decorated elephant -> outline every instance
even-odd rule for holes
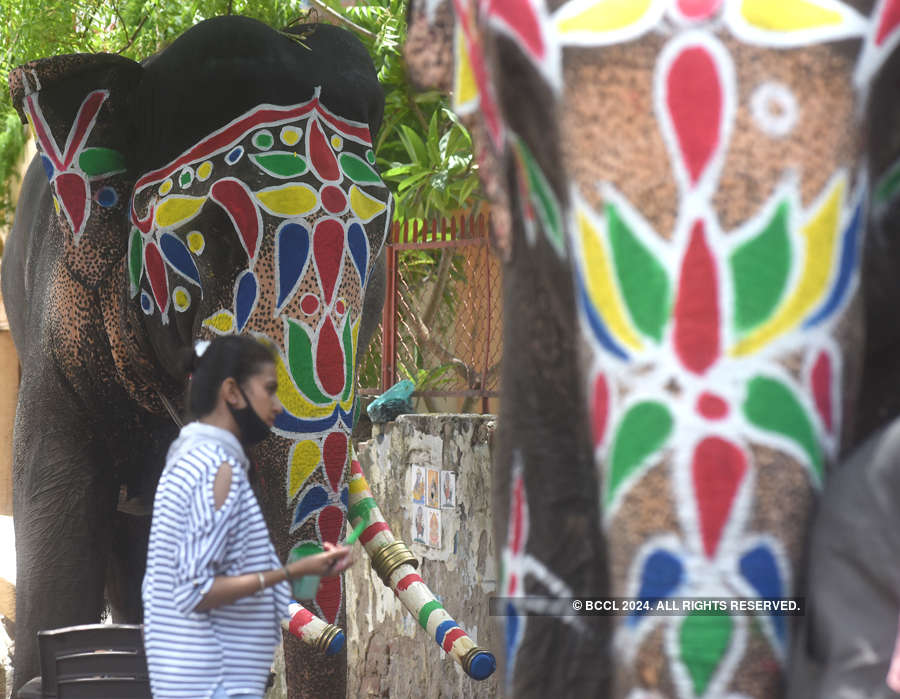
[[[366,49],[349,32],[326,25],[302,25],[280,32],[248,18],[228,17],[202,22],[142,65],[115,55],[70,55],[38,60],[14,70],[10,82],[14,104],[33,129],[39,152],[27,173],[3,264],[3,293],[23,371],[14,434],[14,497],[18,578],[15,688],[38,673],[36,630],[96,621],[104,607],[104,587],[116,619],[138,622],[151,497],[181,412],[185,373],[177,357],[197,339],[232,333],[250,334],[271,346],[277,357],[278,395],[285,408],[269,438],[251,452],[259,500],[280,557],[341,538],[347,520],[367,523],[360,536],[377,572],[446,651],[476,678],[493,672],[493,657],[477,647],[438,602],[415,570],[416,560],[383,519],[349,447],[355,407],[355,365],[377,324],[383,297],[383,246],[392,215],[392,197],[379,176],[372,145],[382,119],[384,99]],[[306,643],[286,642],[287,681],[293,696],[339,696],[346,693],[346,654],[336,654],[343,642],[343,582],[339,576],[323,581],[308,608],[295,604],[290,629]]]
[[[421,82],[452,92],[456,108],[478,131],[481,175],[492,197],[498,252],[504,257],[505,348],[498,460],[495,463],[495,537],[505,543],[499,594],[506,598],[506,692],[513,697],[550,696],[567,687],[574,696],[673,697],[782,697],[794,657],[820,673],[827,666],[826,638],[841,633],[840,614],[816,628],[813,606],[801,648],[792,655],[797,620],[784,615],[707,614],[653,615],[643,609],[601,618],[536,615],[535,597],[663,598],[802,598],[809,587],[826,586],[836,563],[823,535],[814,580],[805,576],[811,520],[829,475],[842,457],[897,411],[898,325],[890,320],[900,298],[893,227],[900,187],[896,45],[900,43],[900,1],[781,0],[453,0],[416,2],[407,43],[408,63]],[[834,532],[853,515],[861,532],[867,524],[890,522],[876,485],[887,481],[886,445],[866,498],[847,490],[841,515],[824,522]],[[885,594],[879,638],[889,640],[879,653],[846,657],[883,684],[897,621],[899,587]],[[857,578],[876,567],[856,536]],[[840,492],[824,498],[825,507],[841,500]],[[844,595],[822,596],[819,609]]]

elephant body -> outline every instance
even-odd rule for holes
[[[893,381],[898,335],[887,314],[897,297],[896,245],[890,228],[896,212],[896,46],[900,41],[898,3],[742,0],[610,2],[588,0],[478,3],[458,0],[415,6],[407,53],[419,77],[452,90],[457,111],[468,115],[480,138],[480,168],[495,202],[495,238],[504,262],[505,347],[503,393],[495,490],[496,540],[505,542],[501,594],[506,597],[800,597],[827,578],[831,563],[824,556],[806,579],[810,526],[823,490],[839,461],[899,407]],[[604,619],[530,617],[527,599],[509,604],[506,657],[507,690],[513,696],[544,696],[560,689],[618,697],[777,697],[785,693],[796,620],[787,617],[691,614],[670,617],[636,613]],[[870,679],[887,670],[884,653],[870,662]],[[453,62],[433,47],[454,45]]]
[[[78,55],[44,59],[19,68],[10,76],[14,103],[35,131],[39,154],[28,170],[3,263],[3,292],[23,373],[14,436],[14,516],[16,521],[18,581],[15,689],[38,672],[36,630],[96,621],[104,605],[104,585],[117,619],[140,621],[140,589],[151,501],[167,447],[178,431],[170,413],[181,411],[185,371],[178,356],[197,339],[232,333],[251,334],[276,349],[280,398],[286,408],[271,436],[251,453],[259,498],[277,550],[284,560],[297,547],[340,538],[347,515],[356,359],[376,327],[383,297],[381,252],[393,205],[375,166],[371,143],[382,118],[383,98],[368,52],[349,32],[325,25],[302,25],[282,34],[250,19],[231,17],[203,22],[142,65],[111,55]],[[296,644],[287,650],[292,695],[339,695],[345,691],[345,655],[327,659]],[[309,608],[328,624],[340,623],[344,603],[340,577],[325,582]]]

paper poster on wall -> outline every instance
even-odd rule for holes
[[[455,508],[456,504],[456,473],[451,471],[441,471],[441,508]]]
[[[426,514],[428,529],[428,538],[427,543],[430,547],[437,548],[441,548],[442,543],[441,534],[441,513],[439,509],[427,508]]]
[[[412,527],[412,539],[423,544],[427,543],[425,530],[426,526],[425,507],[421,505],[416,505],[415,508]]]
[[[425,469],[422,465],[412,465],[413,473],[411,497],[413,503],[425,505],[426,479]]]
[[[436,508],[440,507],[439,480],[440,472],[437,470],[427,469],[427,504],[429,507]]]

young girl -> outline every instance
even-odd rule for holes
[[[153,694],[156,699],[183,697],[192,699],[263,695],[275,647],[281,638],[281,618],[287,617],[290,592],[289,580],[309,574],[329,576],[337,574],[352,563],[348,548],[325,544],[325,552],[282,566],[274,550],[258,504],[247,478],[248,460],[243,447],[264,440],[282,407],[277,397],[277,378],[273,356],[266,347],[250,338],[234,336],[196,345],[187,408],[197,420],[186,425],[170,448],[156,494],[143,589],[145,645]]]

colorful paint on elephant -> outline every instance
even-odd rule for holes
[[[574,163],[568,211],[540,172],[527,144],[505,124],[488,130],[504,137],[496,153],[507,155],[517,169],[519,215],[528,245],[534,246],[539,228],[553,245],[558,214],[568,237],[562,253],[572,256],[582,332],[594,349],[588,385],[596,462],[601,469],[604,523],[611,542],[629,540],[627,558],[613,558],[613,594],[628,596],[788,596],[796,589],[795,552],[779,535],[778,525],[762,526],[765,492],[788,483],[806,502],[818,491],[841,443],[846,312],[856,297],[867,189],[865,170],[851,149],[830,161],[811,194],[808,169],[786,167],[758,188],[766,194],[735,221],[722,222],[721,210],[731,193],[719,190],[733,144],[747,124],[772,141],[790,142],[804,126],[805,95],[781,77],[762,78],[758,68],[750,84],[740,84],[734,52],[752,48],[797,49],[854,38],[862,50],[846,75],[848,102],[864,100],[868,82],[900,40],[900,1],[878,1],[870,18],[839,0],[647,0],[639,2],[568,0],[549,12],[542,2],[519,2],[512,20],[505,2],[480,3],[476,20],[456,1],[461,24],[485,27],[513,41],[541,77],[561,98],[563,110],[575,106],[573,78],[627,82],[620,94],[639,112],[645,91],[670,164],[676,204],[671,228],[640,209],[651,202],[628,193],[616,178],[591,179]],[[616,640],[633,678],[660,671],[650,660],[638,669],[639,654],[662,652],[667,657],[666,687],[681,697],[716,696],[735,690],[735,674],[748,657],[784,662],[789,641],[786,619],[694,616],[681,619],[635,615],[620,622]],[[633,82],[640,71],[602,76],[584,71],[589,50],[624,44],[646,35],[663,44],[647,86]],[[481,46],[457,40],[455,83],[464,112],[497,94]],[[514,665],[525,626],[508,625],[508,668]],[[523,508],[512,491],[509,530],[515,531]],[[642,512],[649,522],[640,534],[622,525]],[[890,172],[878,185],[885,199],[900,179]],[[649,490],[655,491],[654,512],[639,509]],[[603,119],[596,114],[563,125]],[[772,473],[776,462],[787,477]],[[471,27],[460,36],[478,36]]]
[[[66,138],[64,149],[60,148],[40,107],[38,93],[25,97],[23,107],[39,148],[41,160],[51,186],[57,214],[66,223],[76,246],[80,241],[91,215],[92,201],[107,209],[118,203],[118,194],[114,188],[101,186],[92,195],[92,184],[123,172],[125,168],[124,156],[116,150],[100,147],[87,147],[86,144],[96,123],[98,114],[109,96],[109,90],[95,90],[86,96],[82,103]]]
[[[215,334],[249,333],[272,345],[277,354],[278,395],[286,410],[277,418],[274,432],[288,441],[285,496],[293,511],[290,526],[293,547],[338,541],[345,522],[349,495],[347,477],[355,395],[355,363],[363,299],[370,270],[386,234],[391,206],[390,195],[376,171],[368,125],[337,117],[320,104],[317,95],[307,103],[286,107],[262,105],[222,127],[166,166],[141,177],[135,187],[129,255],[132,296],[140,291],[143,310],[169,324],[171,311],[199,314],[204,331]],[[203,227],[203,214],[214,206],[229,220],[246,256],[246,267],[237,274],[230,299],[206,299],[201,282],[202,259],[217,243]],[[343,598],[341,576],[323,579],[315,601],[316,610],[329,623],[335,623]]]

